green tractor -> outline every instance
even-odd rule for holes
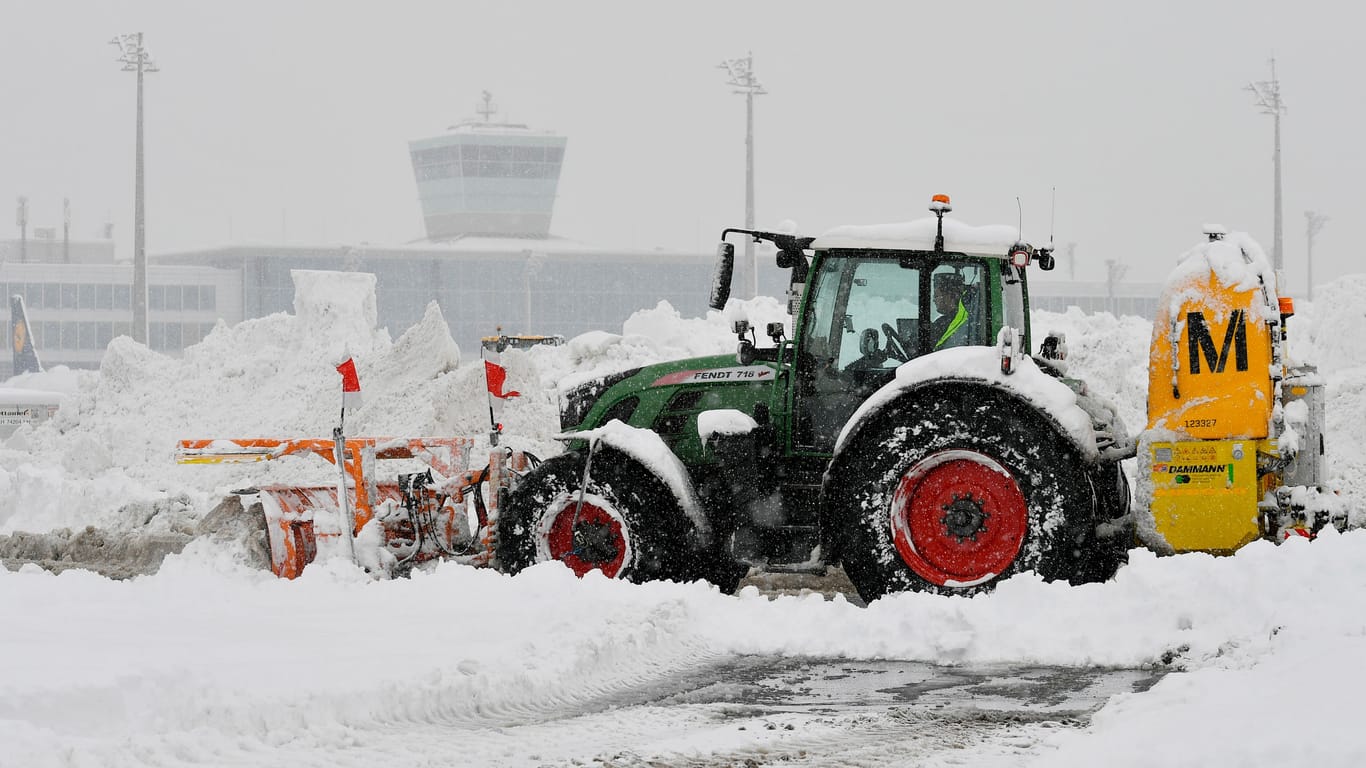
[[[1109,404],[1066,375],[1064,339],[1050,337],[1031,358],[1026,267],[1053,268],[1052,251],[1023,243],[1012,227],[970,227],[943,216],[951,209],[947,196],[936,196],[928,219],[897,225],[838,228],[816,238],[734,228],[723,231],[710,304],[725,308],[735,256],[732,234],[775,245],[777,267],[790,271],[791,336],[784,323],[769,323],[764,344],[744,320],[736,322],[738,354],[682,360],[618,372],[564,392],[560,413],[568,450],[531,471],[504,499],[498,521],[497,564],[512,573],[539,562],[558,559],[577,572],[638,581],[707,579],[729,592],[749,570],[819,573],[840,564],[865,601],[905,589],[950,594],[974,593],[1023,570],[1074,583],[1108,579],[1125,560],[1133,534],[1128,485],[1119,465],[1135,448]]]

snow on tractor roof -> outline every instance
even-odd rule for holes
[[[811,247],[815,249],[848,248],[910,250],[933,250],[937,223],[935,218],[928,217],[907,222],[875,225],[844,225],[833,228],[816,238]],[[1005,225],[972,226],[946,216],[943,221],[944,247],[948,251],[1005,258],[1010,247],[1019,240],[1019,233],[1016,227]]]

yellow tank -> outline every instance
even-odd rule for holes
[[[1260,249],[1246,236],[1236,241],[1214,238],[1186,255],[1163,291],[1154,325],[1149,364],[1148,432],[1140,450],[1140,496],[1147,496],[1153,526],[1165,550],[1231,552],[1262,534],[1257,504],[1262,494],[1255,457],[1268,442],[1275,403],[1275,380],[1281,376],[1276,348],[1279,330],[1275,287]]]
[[[1242,290],[1222,284],[1219,277],[1211,272],[1206,277],[1168,286],[1160,300],[1151,343],[1148,400],[1148,428],[1172,430],[1191,437],[1206,439],[1266,437],[1274,403],[1274,388],[1270,373],[1273,329],[1267,325],[1267,301],[1261,288]]]

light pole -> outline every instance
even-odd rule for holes
[[[746,201],[745,228],[753,230],[755,218],[753,108],[754,97],[767,93],[754,75],[752,51],[745,58],[731,59],[721,62],[718,67],[727,71],[729,79],[727,84],[737,89],[732,93],[744,95],[746,99]],[[754,244],[751,238],[745,240],[745,254],[740,282],[748,293],[747,299],[758,295],[758,271],[754,253]],[[747,270],[749,279],[744,279]]]
[[[1274,127],[1274,226],[1273,267],[1279,274],[1283,268],[1282,206],[1281,181],[1281,115],[1287,110],[1281,98],[1275,67],[1275,58],[1270,59],[1271,76],[1270,80],[1252,82],[1245,88],[1255,95],[1257,105],[1263,114],[1273,115]]]
[[[1312,302],[1314,285],[1313,278],[1313,247],[1315,238],[1329,219],[1328,216],[1312,211],[1305,211],[1307,223],[1307,250],[1306,254],[1307,264],[1308,298]]]
[[[123,64],[122,71],[136,73],[135,205],[132,301],[133,317],[131,330],[135,341],[147,344],[147,288],[145,242],[143,132],[143,77],[145,72],[160,71],[144,47],[142,32],[115,36],[110,42],[120,49],[119,62]]]
[[[1107,272],[1107,289],[1109,310],[1112,315],[1119,317],[1117,293],[1117,288],[1127,272],[1128,266],[1115,259],[1110,259],[1105,261]]]
[[[16,223],[20,230],[20,262],[26,262],[27,222],[28,224],[28,198],[25,196],[19,196],[17,202]]]

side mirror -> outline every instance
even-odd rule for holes
[[[880,339],[877,329],[869,328],[864,330],[860,337],[859,346],[860,354],[866,357],[871,357],[876,355],[880,350]]]
[[[732,279],[734,267],[734,245],[723,241],[717,247],[717,258],[714,268],[709,304],[710,308],[718,311],[723,310],[730,296]]]

